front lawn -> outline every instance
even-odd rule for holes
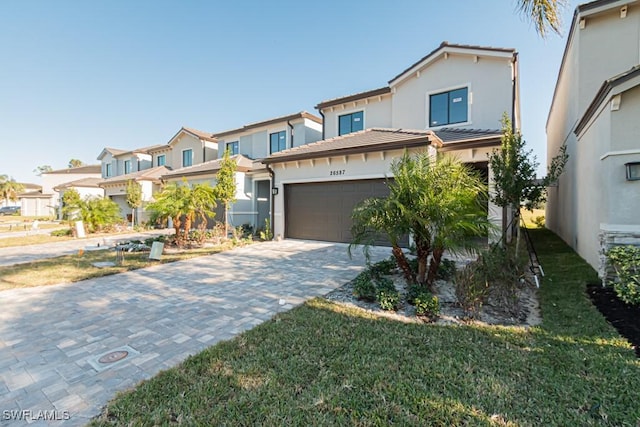
[[[189,425],[452,425],[545,426],[593,425],[636,426],[640,420],[640,363],[629,346],[591,305],[585,292],[585,283],[596,279],[594,271],[553,234],[543,229],[531,232],[547,276],[539,293],[544,323],[538,327],[443,326],[400,323],[317,299],[275,318],[233,339],[216,345],[129,391],[118,396],[91,425],[168,425],[181,423]]]
[[[116,262],[116,252],[112,250],[83,251],[82,256],[78,253],[8,266],[0,267],[0,291],[13,288],[20,288],[42,286],[79,281],[143,268],[160,263],[167,263],[200,256],[214,254],[233,247],[233,243],[230,241],[216,246],[197,249],[187,249],[165,253],[160,261],[149,260],[149,252],[125,252],[123,265],[99,268],[92,265],[97,262]]]

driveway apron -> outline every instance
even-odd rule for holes
[[[233,337],[310,298],[325,294],[356,276],[366,264],[360,250],[350,260],[344,244],[287,240],[253,245],[218,254],[75,283],[0,292],[0,425],[85,425],[118,391],[125,390],[213,344]],[[374,247],[373,256],[378,259],[389,255],[389,249]]]

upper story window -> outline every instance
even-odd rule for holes
[[[458,123],[463,123],[468,121],[468,88],[464,88],[453,90],[446,92],[430,95],[429,104],[429,126],[432,127]]]
[[[124,174],[128,174],[131,173],[131,161],[129,160],[125,160],[124,163]]]
[[[354,132],[360,131],[364,129],[364,113],[365,112],[361,111],[339,116],[339,135],[345,135]]]
[[[239,150],[239,142],[237,141],[233,141],[235,142],[230,142],[226,144],[226,148],[231,156],[236,155],[238,154]]]
[[[286,131],[282,131],[270,134],[270,153],[272,154],[284,150],[286,147]]]
[[[112,167],[111,163],[106,163],[105,166],[105,177],[111,177],[112,175]]]
[[[182,150],[182,167],[192,166],[193,162],[193,153],[192,149]]]
[[[158,155],[156,160],[157,166],[161,166],[165,165],[166,161],[166,156],[164,155]]]

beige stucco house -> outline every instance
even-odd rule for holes
[[[346,242],[350,241],[351,213],[355,204],[368,197],[388,194],[384,180],[389,176],[391,163],[406,150],[413,151],[448,152],[477,167],[490,181],[491,173],[488,167],[488,154],[500,145],[500,120],[505,111],[519,127],[518,56],[514,49],[459,45],[444,43],[390,80],[385,87],[321,102],[316,106],[323,117],[323,140],[311,144],[293,147],[272,154],[263,160],[273,176],[274,198],[274,233],[283,237]],[[502,221],[502,211],[490,204],[489,217],[499,226]]]
[[[555,186],[550,188],[546,212],[546,224],[581,255],[592,266],[602,272],[604,264],[604,253],[612,244],[629,243],[640,244],[640,3],[635,0],[618,1],[610,0],[598,0],[578,6],[574,13],[547,123],[547,148],[549,159],[556,155],[560,147],[565,143],[570,157],[564,173]]]
[[[61,185],[78,180],[101,177],[101,165],[86,165],[81,167],[63,169],[46,172],[41,174],[42,186],[40,192],[25,192],[19,196],[22,216],[30,216],[57,217],[60,207],[60,193],[58,189]]]

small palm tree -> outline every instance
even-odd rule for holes
[[[543,38],[547,36],[549,29],[558,34],[561,34],[561,10],[567,4],[566,0],[517,0],[517,7],[522,15],[532,22],[536,30]]]
[[[9,201],[16,202],[18,199],[18,195],[24,188],[24,186],[6,175],[0,175],[0,202],[4,201],[6,205]]]

